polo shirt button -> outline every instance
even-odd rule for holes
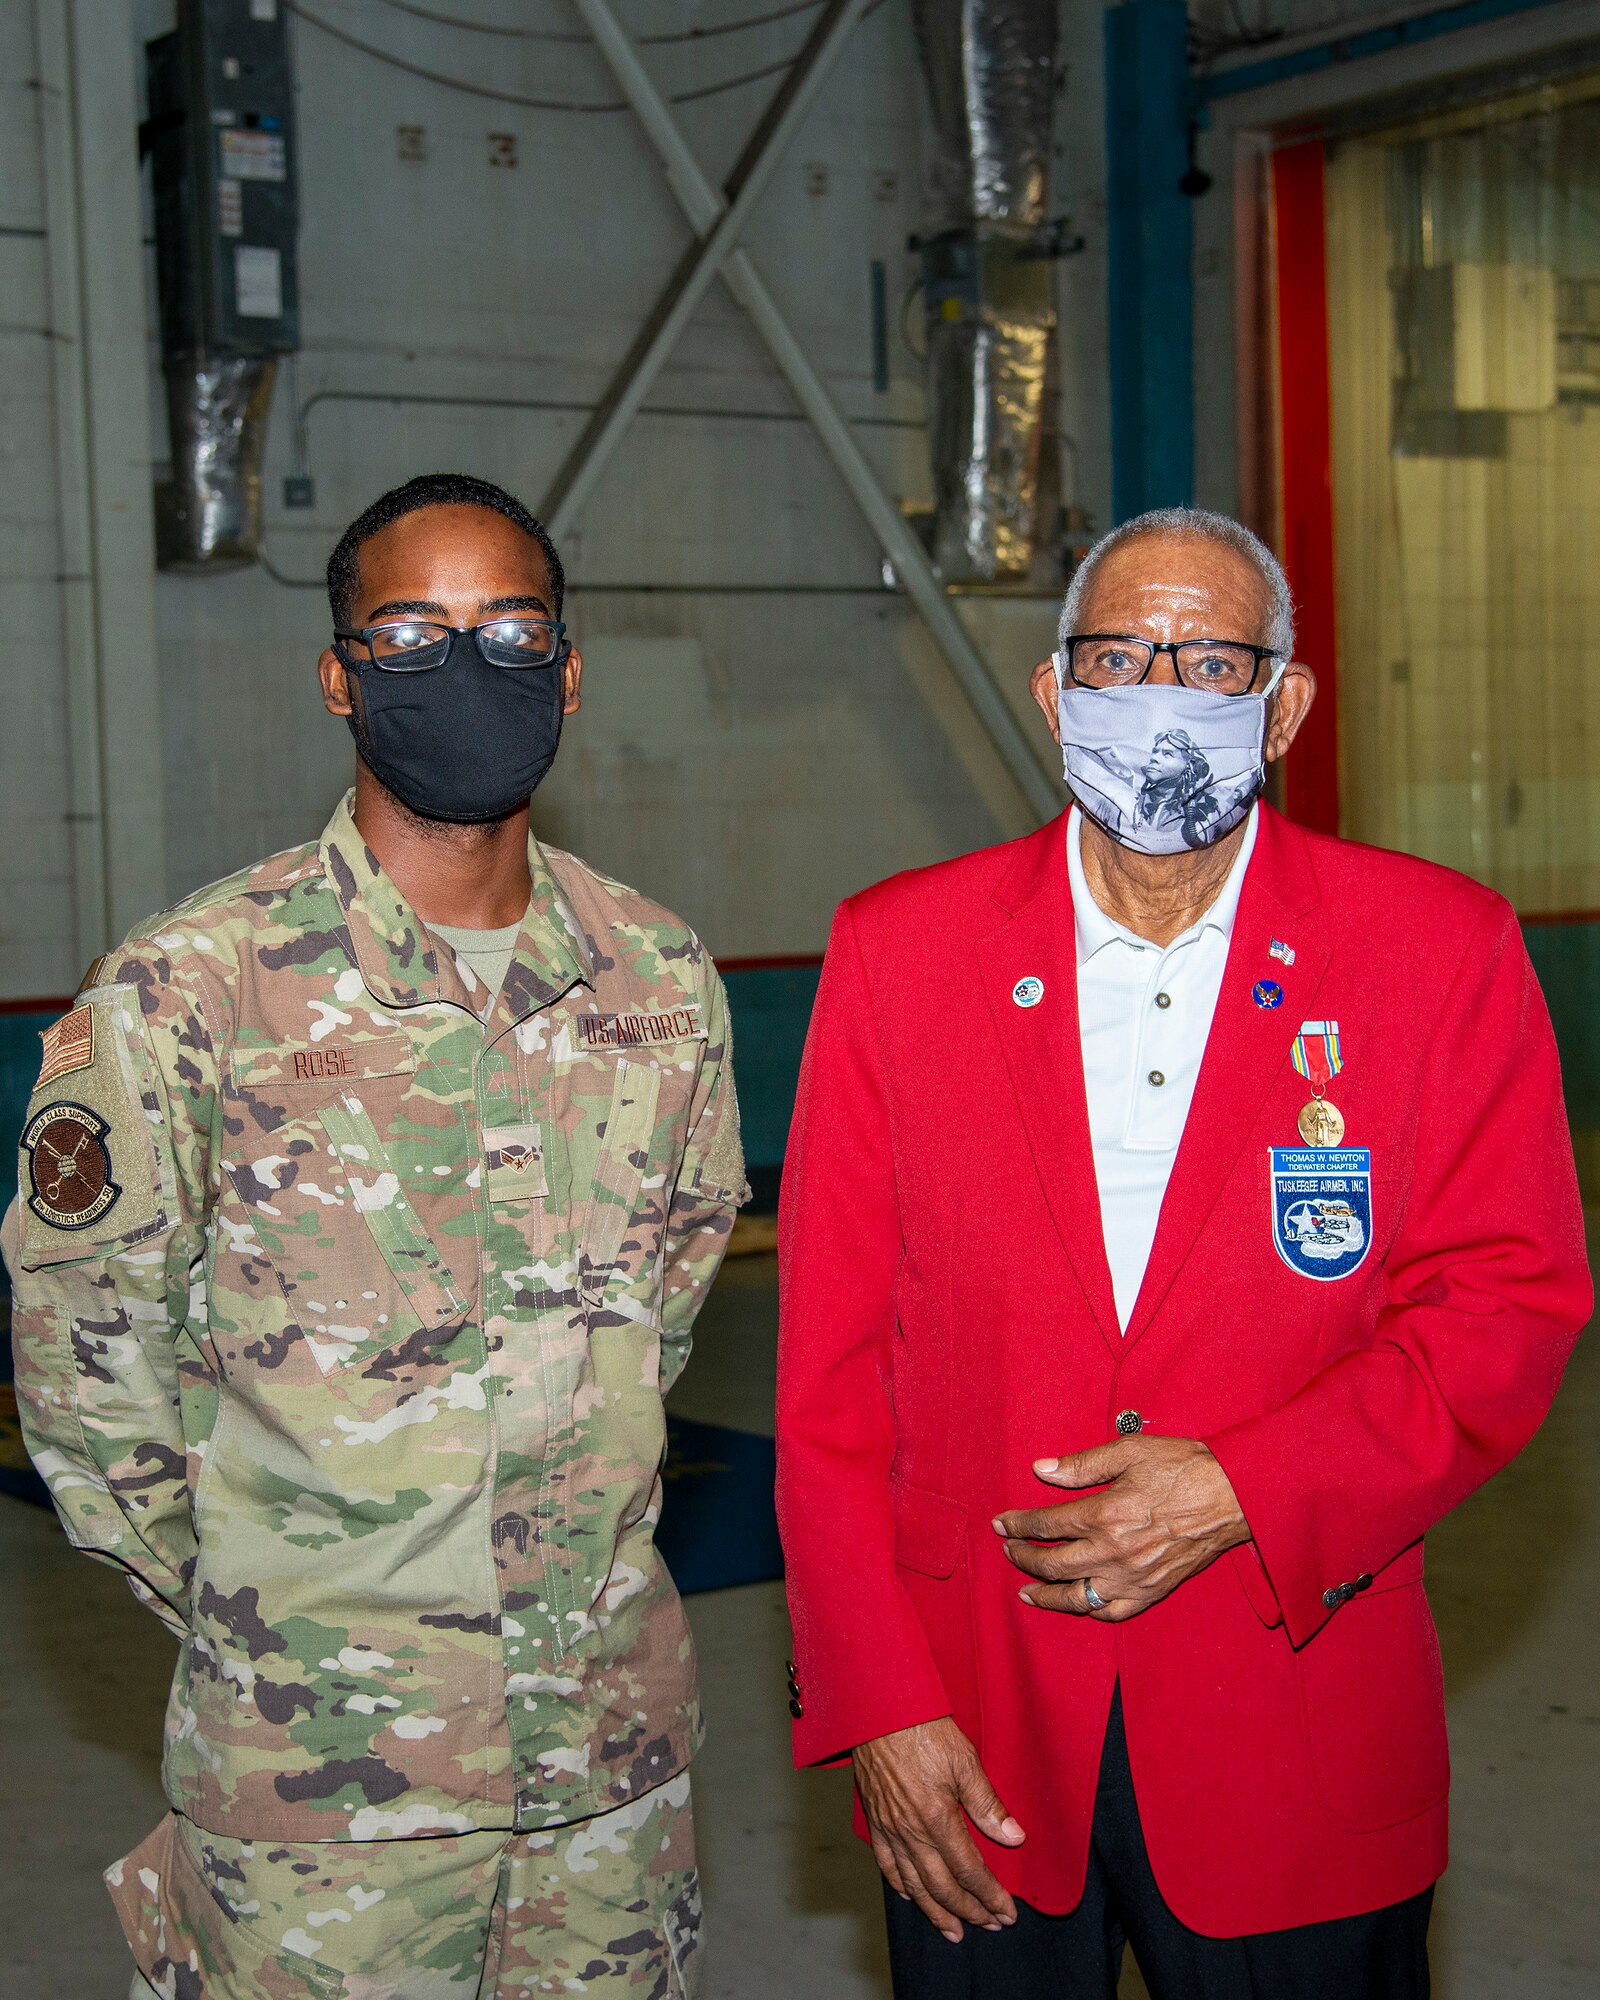
[[[1158,1070],[1152,1070],[1147,1078],[1151,1085],[1159,1087],[1163,1085],[1165,1081],[1164,1074]]]
[[[1157,993],[1155,1000],[1156,1007],[1163,1009],[1171,1008],[1171,997],[1167,992]]]
[[[1138,1410],[1126,1409],[1116,1415],[1115,1426],[1118,1433],[1124,1436],[1138,1435],[1142,1430],[1144,1420]]]
[[[1325,1589],[1322,1598],[1324,1606],[1330,1610],[1335,1609],[1344,1601],[1340,1588],[1336,1586]]]

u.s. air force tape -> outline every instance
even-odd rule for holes
[[[123,1192],[113,1177],[109,1123],[87,1107],[69,1101],[55,1103],[38,1113],[25,1129],[21,1143],[28,1159],[28,1206],[33,1213],[56,1229],[67,1230],[85,1229],[109,1212]]]

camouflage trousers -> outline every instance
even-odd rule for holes
[[[492,1832],[368,1843],[247,1841],[210,1835],[174,1813],[105,1877],[139,1969],[129,2000],[134,2000],[319,2000],[530,2000],[543,1995],[589,1995],[604,2000],[690,2000],[699,1992],[700,1899],[687,1771],[612,1812],[528,1834]]]

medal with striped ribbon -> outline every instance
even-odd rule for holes
[[[1291,1049],[1294,1069],[1310,1083],[1312,1096],[1300,1111],[1297,1122],[1301,1136],[1308,1146],[1325,1148],[1338,1147],[1343,1141],[1346,1123],[1342,1114],[1326,1095],[1326,1086],[1345,1067],[1338,1023],[1333,1021],[1304,1021]]]

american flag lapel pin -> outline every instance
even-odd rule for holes
[[[1269,945],[1269,956],[1290,967],[1294,964],[1296,955],[1293,948],[1277,938],[1273,938]]]

